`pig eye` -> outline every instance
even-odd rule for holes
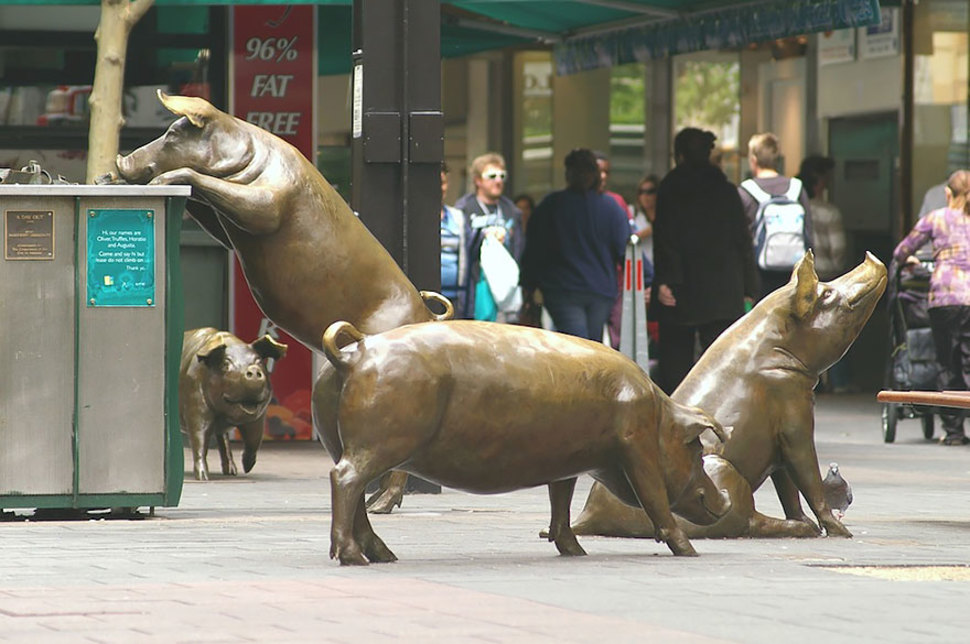
[[[835,292],[832,288],[827,288],[822,291],[821,298],[823,302],[828,302],[832,300],[835,296]]]

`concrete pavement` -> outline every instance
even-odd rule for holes
[[[266,444],[251,475],[232,478],[216,475],[206,484],[187,479],[180,508],[158,508],[155,518],[131,520],[0,522],[4,555],[0,560],[0,642],[502,642],[673,642],[677,643],[872,642],[967,642],[970,636],[970,447],[945,447],[923,440],[918,421],[900,421],[896,444],[882,443],[879,405],[871,395],[818,397],[817,442],[821,464],[836,460],[856,497],[844,520],[854,539],[768,540],[693,540],[699,558],[674,558],[663,545],[643,540],[580,538],[590,556],[567,560],[536,534],[549,520],[545,488],[495,496],[473,496],[447,489],[440,495],[413,495],[393,515],[372,517],[375,528],[400,559],[399,563],[344,569],[329,559],[329,458],[317,444]],[[756,495],[759,510],[777,517],[782,513],[769,481]],[[572,512],[578,514],[590,484],[587,478],[577,489]]]

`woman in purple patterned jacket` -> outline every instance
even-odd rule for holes
[[[932,241],[935,265],[931,278],[928,303],[931,328],[940,369],[939,390],[970,390],[970,200],[970,170],[958,170],[950,176],[946,185],[947,206],[930,212],[920,219],[906,238],[894,250],[894,258],[898,263],[917,260],[911,255],[928,240]],[[942,440],[943,445],[963,445],[970,442],[964,432],[963,423],[965,412],[944,407],[941,411],[942,424],[946,433]]]

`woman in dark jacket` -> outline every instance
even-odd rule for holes
[[[674,139],[676,167],[665,176],[659,186],[654,231],[655,278],[651,306],[652,317],[659,321],[659,386],[669,394],[676,388],[695,362],[694,345],[698,341],[703,352],[723,330],[745,313],[745,300],[752,302],[757,292],[757,276],[750,233],[737,189],[709,159],[716,138],[711,132],[686,127]]]
[[[628,216],[612,197],[598,192],[600,174],[594,153],[587,149],[576,149],[565,158],[567,189],[554,192],[544,198],[530,218],[522,260],[520,281],[529,298],[533,289],[540,289],[543,302],[559,332],[600,341],[613,303],[617,296],[616,264],[623,258],[630,235]]]

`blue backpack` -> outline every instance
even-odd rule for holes
[[[767,192],[752,179],[745,180],[741,185],[759,204],[752,230],[755,249],[755,259],[759,268],[770,271],[790,271],[806,252],[805,227],[806,212],[798,199],[803,185],[799,179],[792,178],[787,191],[780,195],[772,195]]]

